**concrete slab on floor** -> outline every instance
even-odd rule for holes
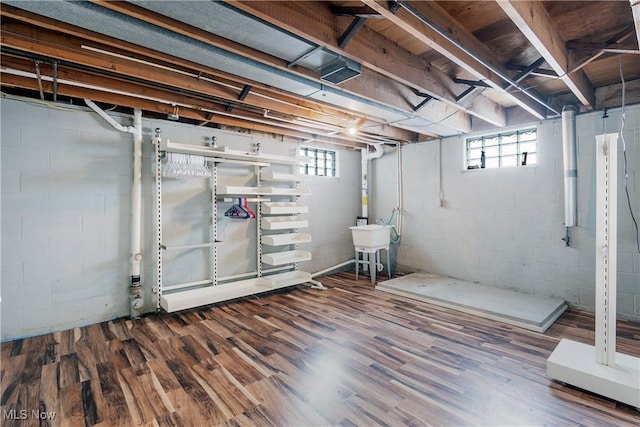
[[[521,293],[500,288],[492,287],[422,272],[417,272],[382,282],[377,285],[376,289],[439,305],[535,331],[544,332],[568,307],[565,301],[559,298],[546,297]]]

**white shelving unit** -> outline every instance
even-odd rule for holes
[[[262,169],[272,164],[291,169],[300,163],[299,157],[246,152],[225,147],[205,147],[175,143],[159,138],[159,132],[154,140],[156,148],[156,239],[157,267],[156,308],[171,312],[220,302],[312,281],[310,273],[299,270],[298,262],[311,260],[311,253],[297,249],[297,244],[311,242],[311,235],[297,232],[299,228],[308,227],[308,221],[296,215],[308,213],[308,207],[298,202],[297,197],[311,194],[309,188],[298,187],[297,183],[302,178],[295,174]],[[211,241],[194,245],[181,245],[167,246],[162,239],[162,160],[165,154],[170,152],[192,155],[204,156],[208,159],[212,173],[209,183],[211,194]],[[256,217],[242,221],[255,221],[257,265],[255,271],[238,275],[228,279],[218,277],[217,206],[219,202],[233,203],[237,198],[245,198],[248,202],[257,203],[255,211]],[[163,252],[167,250],[182,250],[196,248],[208,249],[210,253],[210,277],[203,280],[163,286]],[[218,169],[228,164],[239,165],[246,168],[248,174],[252,174],[256,186],[233,185],[219,182]],[[272,181],[274,186],[263,186],[262,181]],[[274,252],[263,253],[263,246]],[[277,268],[262,269],[264,265]],[[271,230],[279,231],[271,234]]]

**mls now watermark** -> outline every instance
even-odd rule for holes
[[[50,420],[54,420],[56,416],[56,412],[38,410],[31,410],[21,409],[23,410],[12,409],[8,410],[4,409],[2,412],[2,420],[25,420],[29,419]]]

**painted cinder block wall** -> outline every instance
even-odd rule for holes
[[[1,227],[0,326],[3,340],[61,330],[128,315],[128,286],[130,275],[130,201],[133,157],[131,135],[118,132],[87,108],[58,105],[43,105],[38,102],[3,98],[1,102]],[[312,196],[301,198],[301,202],[310,206],[309,221],[313,242],[300,247],[311,251],[314,260],[299,264],[302,270],[313,272],[335,265],[354,256],[348,226],[353,225],[360,209],[359,182],[360,154],[339,149],[340,178],[313,178],[300,184],[311,188]],[[182,143],[202,144],[205,139],[216,135],[218,145],[227,145],[235,149],[249,150],[259,141],[264,153],[292,154],[297,144],[277,139],[199,127],[163,120],[146,119],[143,115],[143,283],[146,310],[154,310],[154,297],[150,289],[155,285],[153,170],[153,147],[150,141],[155,128],[161,128],[163,138]],[[163,231],[169,244],[198,243],[207,240],[210,199],[204,180],[168,180],[164,181]],[[255,224],[254,220],[220,226],[218,231],[224,235],[225,243],[219,247],[221,275],[247,271],[255,260]],[[208,264],[206,251],[195,250],[174,254],[166,253],[165,283],[179,283],[206,278]],[[113,113],[114,118],[124,125],[132,125],[132,117]],[[251,180],[250,167],[237,172]],[[227,204],[220,204],[219,209],[226,209]]]
[[[593,311],[595,303],[595,135],[621,131],[621,112],[620,108],[608,111],[608,118],[603,119],[601,111],[578,115],[576,119],[578,167],[578,225],[572,232],[572,246],[565,247],[564,237],[562,135],[560,118],[532,123],[538,130],[538,164],[525,167],[465,171],[464,166],[464,136],[406,146],[402,149],[404,198],[403,238],[398,251],[398,264],[403,271],[425,271],[532,294],[562,297],[573,307]],[[622,144],[619,138],[618,197],[618,240],[617,305],[619,317],[640,321],[640,256],[636,250],[635,231],[624,194]],[[640,105],[626,106],[624,135],[627,148],[629,194],[636,218],[640,215]],[[395,203],[395,156],[384,156],[373,163],[373,187],[372,200],[374,215],[384,218]],[[440,207],[439,189],[440,175],[443,201]],[[439,149],[442,157],[441,173],[438,161]]]

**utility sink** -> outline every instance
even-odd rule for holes
[[[391,226],[387,225],[373,224],[363,225],[349,227],[352,231],[353,243],[356,248],[377,248],[389,245],[390,239]]]

